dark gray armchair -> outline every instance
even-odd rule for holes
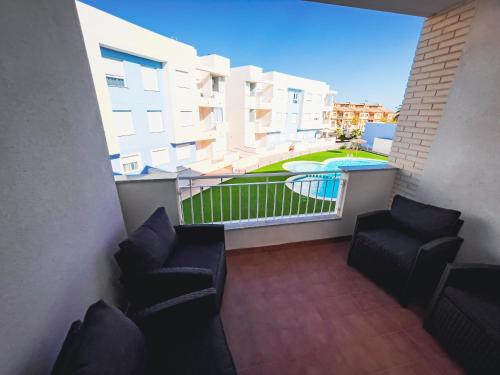
[[[396,296],[402,306],[405,306],[414,299],[430,297],[437,284],[446,264],[453,261],[463,241],[457,234],[463,223],[459,218],[461,212],[423,204],[398,195],[394,199],[390,210],[377,211],[363,214],[358,216],[348,258],[348,264],[358,269]]]
[[[424,318],[424,328],[431,334],[436,337],[452,356],[466,369],[467,373],[486,375],[500,373],[500,266],[496,265],[472,264],[460,264],[458,265],[448,265],[438,286]]]
[[[158,208],[148,220],[125,240],[120,245],[120,250],[114,255],[122,271],[121,280],[133,310],[138,310],[181,295],[199,290],[215,287],[217,295],[216,301],[219,309],[222,302],[226,273],[224,225],[186,225],[172,226],[167,216],[164,208]]]

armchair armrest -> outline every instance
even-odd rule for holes
[[[197,224],[195,225],[179,225],[175,226],[175,230],[177,234],[177,238],[179,242],[201,243],[206,242],[216,242],[220,241],[224,242],[225,238],[224,225],[220,224]]]
[[[133,309],[143,308],[174,297],[188,293],[212,287],[213,285],[213,275],[212,271],[208,269],[189,267],[173,267],[169,268],[163,268],[147,273],[124,277],[122,279],[129,296]]]
[[[438,280],[447,263],[453,262],[460,247],[463,242],[463,239],[459,237],[442,237],[426,243],[420,247],[415,264],[415,266],[421,269],[425,269],[427,273],[435,269],[438,273],[437,278]]]
[[[449,265],[445,281],[445,286],[449,286],[465,288],[471,290],[481,290],[483,291],[491,289],[497,291],[500,284],[500,265],[482,264],[476,264],[471,263],[467,264],[463,264]]]
[[[480,264],[471,264],[448,264],[444,271],[424,317],[424,328],[428,329],[432,315],[445,288],[449,286],[466,289],[483,293],[488,292],[499,295],[498,285],[500,285],[500,265]]]
[[[453,259],[464,240],[460,237],[442,237],[428,242],[421,246],[420,252],[426,255],[432,255],[436,256],[439,254],[451,253],[456,252],[453,255]],[[453,260],[451,258],[450,262]]]
[[[213,288],[208,288],[203,290],[197,291],[174,298],[157,304],[131,314],[128,316],[146,333],[164,335],[170,332],[163,329],[183,329],[183,327],[190,326],[201,320],[205,317],[210,317],[217,313],[216,298],[216,290]]]
[[[389,210],[377,210],[358,215],[357,218],[354,233],[355,236],[359,231],[362,231],[376,228],[384,225],[390,223],[391,219],[390,212]]]

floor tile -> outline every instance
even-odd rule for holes
[[[348,375],[377,374],[381,375],[464,374],[459,366],[453,362],[434,339],[422,329],[423,309],[418,307],[402,308],[394,298],[356,270],[346,265],[349,242],[326,242],[315,245],[300,244],[281,249],[260,249],[247,253],[228,254],[228,272],[223,307],[221,313],[228,341],[239,373],[243,375],[285,374],[290,375]]]

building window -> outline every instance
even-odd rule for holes
[[[296,103],[297,105],[298,101],[299,96],[297,92],[294,92],[293,95],[292,101],[295,105]]]
[[[220,77],[213,77],[212,75],[212,91],[215,92],[220,92]]]
[[[119,87],[123,88],[126,87],[124,78],[120,77],[115,77],[108,75],[106,75],[106,77],[107,85],[110,87]]]
[[[160,132],[164,131],[162,112],[157,110],[158,111],[147,111],[148,123],[150,133],[151,132]]]
[[[135,132],[133,122],[132,112],[128,110],[120,110],[116,111],[113,111],[114,123],[117,130],[117,135],[120,136],[132,135],[136,133]]]
[[[123,61],[116,60],[107,58],[103,58],[103,63],[107,82],[108,86],[113,87],[126,87],[125,80],[125,75]]]
[[[256,90],[257,84],[254,82],[247,82],[248,95],[251,96],[255,96],[256,94]]]
[[[141,66],[141,69],[143,85],[144,90],[151,91],[159,91],[159,87],[157,69]]]
[[[177,70],[175,72],[175,76],[176,86],[180,88],[190,89],[189,78],[189,74],[187,71]]]
[[[191,156],[191,146],[189,145],[179,145],[175,148],[176,152],[177,160],[182,160],[189,159]]]
[[[157,166],[165,164],[168,164],[170,161],[170,157],[168,148],[159,148],[161,149],[156,149],[151,151],[151,155],[152,163],[153,166]]]
[[[139,154],[134,154],[132,155],[122,156],[120,159],[123,173],[130,173],[139,171],[141,167],[141,159]]]
[[[219,123],[217,124],[223,123],[223,109],[219,107],[215,107],[213,110],[212,115],[212,122],[215,123]]]

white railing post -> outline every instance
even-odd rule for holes
[[[191,212],[191,219],[193,225],[195,223],[194,208],[194,203],[192,191],[192,179],[189,179],[189,188],[190,194]]]

